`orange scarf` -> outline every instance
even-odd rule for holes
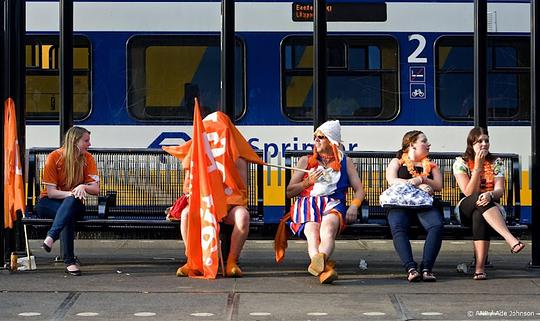
[[[413,162],[410,160],[407,153],[403,153],[402,158],[401,156],[400,163],[402,166],[404,163],[407,168],[409,173],[414,177],[423,176],[428,177],[430,173],[433,166],[432,165],[429,159],[426,157],[421,161],[423,170],[421,174],[417,172]]]
[[[485,160],[483,164],[483,169],[481,173],[480,184],[480,191],[483,192],[488,191],[492,191],[494,188],[494,176],[493,167],[490,161]],[[469,168],[471,172],[472,173],[474,169],[474,161],[470,160],[467,163]]]
[[[332,151],[334,159],[328,166],[332,168],[335,171],[340,171],[341,167],[339,156],[339,153],[336,145],[332,144]],[[315,147],[313,147],[313,154],[308,159],[308,169],[310,168],[314,168],[318,167],[318,154]]]

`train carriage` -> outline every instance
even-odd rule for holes
[[[328,87],[326,107],[330,118],[342,121],[346,150],[396,150],[405,131],[415,128],[425,131],[430,138],[433,151],[462,151],[465,146],[465,137],[473,122],[473,1],[408,1],[350,0],[328,2]],[[94,147],[156,147],[181,143],[191,137],[193,97],[199,96],[206,112],[220,109],[220,1],[109,1],[74,1],[74,122],[91,129]],[[285,150],[302,150],[311,148],[312,130],[313,82],[312,9],[309,2],[273,1],[236,1],[235,70],[235,122],[254,148],[262,150],[268,162],[279,162]],[[528,181],[530,149],[530,1],[496,1],[488,2],[488,115],[493,151],[516,153],[522,157],[522,223],[530,223],[531,194]],[[26,82],[27,148],[56,146],[58,138],[59,83],[58,78],[58,1],[27,1]],[[268,169],[265,178],[265,223],[276,223],[282,215],[284,182],[283,171]]]

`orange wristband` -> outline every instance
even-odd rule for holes
[[[361,204],[361,203],[360,199],[356,198],[355,198],[351,201],[351,205],[356,206],[358,208],[360,208]]]

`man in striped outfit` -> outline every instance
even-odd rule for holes
[[[365,196],[363,186],[353,163],[342,151],[341,130],[338,120],[324,122],[314,133],[314,140],[313,155],[301,157],[296,167],[303,169],[309,169],[309,173],[297,171],[294,173],[286,191],[288,197],[298,197],[291,207],[291,230],[299,236],[305,236],[308,243],[308,250],[311,261],[307,271],[314,276],[318,276],[321,283],[331,283],[339,277],[335,269],[335,262],[329,259],[335,247],[335,239],[338,234],[345,226],[345,222],[350,223],[356,220],[359,208]],[[355,197],[347,209],[345,201],[346,192],[350,185],[355,191]]]

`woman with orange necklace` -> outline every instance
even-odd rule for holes
[[[313,155],[300,157],[296,167],[309,170],[309,174],[301,171],[295,171],[286,189],[287,198],[298,197],[291,209],[291,229],[297,236],[305,236],[308,244],[308,251],[311,261],[307,271],[314,276],[318,276],[320,283],[326,284],[331,283],[338,277],[335,267],[335,263],[329,259],[334,250],[336,236],[345,226],[345,221],[349,223],[356,220],[359,208],[365,196],[362,184],[352,160],[341,151],[341,128],[338,120],[324,122],[314,133]],[[347,190],[350,185],[355,191],[355,197],[347,209],[345,199]]]
[[[461,219],[464,225],[472,226],[476,266],[473,278],[478,281],[487,279],[484,267],[490,244],[490,238],[494,230],[505,239],[511,248],[511,253],[518,253],[526,246],[512,235],[507,227],[500,208],[497,203],[504,192],[505,187],[504,170],[502,160],[493,156],[489,151],[490,143],[487,129],[475,127],[468,133],[466,150],[462,157],[457,158],[453,165],[453,173],[464,197],[458,205]]]
[[[443,222],[441,213],[432,206],[425,208],[391,208],[388,212],[388,221],[392,234],[394,246],[405,268],[408,282],[416,282],[422,280],[429,282],[435,282],[436,278],[432,271],[436,259],[442,243]],[[431,194],[442,189],[442,176],[438,167],[427,158],[429,153],[430,145],[424,133],[417,130],[406,132],[402,140],[402,147],[388,165],[386,172],[386,179],[390,185],[405,183],[410,184]],[[424,246],[422,262],[420,266],[422,274],[418,271],[418,265],[414,260],[408,234],[412,215],[416,215],[427,233]]]

